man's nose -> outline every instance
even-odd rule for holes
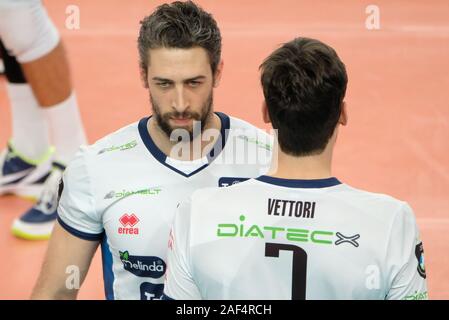
[[[177,87],[175,91],[172,106],[177,112],[182,113],[188,108],[188,102],[185,95],[185,91],[183,87],[181,86],[179,87]]]

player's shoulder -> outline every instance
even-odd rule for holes
[[[362,202],[375,204],[374,203],[393,205],[400,205],[405,202],[392,196],[387,194],[378,192],[374,192],[358,188],[352,186],[344,183],[344,188],[339,189],[336,191],[349,196],[354,200],[357,200]]]
[[[139,122],[134,122],[123,127],[101,138],[92,144],[86,147],[84,151],[85,152],[91,155],[97,155],[116,151],[132,149],[138,144],[139,136],[138,126]]]
[[[89,145],[82,146],[74,159],[82,160],[80,159],[89,160],[94,160],[96,159],[101,160],[101,158],[98,158],[99,155],[116,153],[118,151],[122,151],[129,150],[135,148],[138,144],[140,140],[138,127],[139,121],[136,121],[121,128],[99,139],[93,143]]]
[[[78,151],[68,165],[69,171],[74,171],[85,170],[89,167],[96,164],[101,165],[112,155],[121,154],[125,151],[133,149],[139,144],[140,139],[138,129],[138,122],[134,122],[119,129],[101,138],[92,144],[80,146]]]
[[[234,138],[240,139],[249,143],[254,143],[260,146],[265,146],[270,148],[273,144],[273,136],[266,131],[242,119],[231,116],[229,116],[230,122],[230,133]]]
[[[233,128],[251,128],[258,129],[257,127],[250,123],[242,119],[229,115],[228,116],[230,120],[230,127]]]
[[[268,136],[268,133],[249,122],[245,120],[229,115],[227,115],[229,118],[229,125],[231,129],[252,129],[258,131],[256,132],[261,132],[267,134]]]
[[[263,135],[270,136],[270,134],[254,125],[242,119],[232,116],[228,116],[230,120],[230,129],[233,130],[248,130],[248,133],[253,134],[259,134]]]
[[[391,219],[398,215],[408,218],[414,218],[413,211],[407,202],[390,195],[383,193],[369,191],[357,188],[344,184],[343,187],[335,190],[335,195],[340,198],[345,200],[353,206],[358,207],[364,211],[368,211],[378,216],[381,215],[388,215]]]

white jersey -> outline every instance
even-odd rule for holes
[[[91,146],[83,148],[69,165],[64,174],[63,180],[64,186],[58,209],[58,222],[71,234],[86,240],[101,241],[105,290],[107,299],[157,299],[162,295],[164,276],[166,269],[166,255],[170,229],[177,205],[198,188],[231,184],[259,175],[268,168],[271,155],[271,136],[241,120],[229,117],[221,113],[216,113],[221,120],[222,128],[220,136],[225,139],[218,139],[216,146],[223,147],[221,152],[215,152],[221,148],[215,148],[202,160],[189,162],[176,160],[166,157],[157,147],[149,135],[147,128],[148,117],[105,137]],[[239,145],[245,147],[247,151],[257,153],[257,159],[242,159],[232,162]]]
[[[226,188],[208,188],[194,192],[190,199],[179,206],[169,241],[168,266],[163,297],[170,299],[375,299],[427,299],[427,290],[423,250],[413,212],[407,204],[385,195],[371,193],[355,189],[333,178],[318,180],[291,180],[263,176]]]

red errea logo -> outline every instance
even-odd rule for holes
[[[130,215],[125,213],[125,214],[121,216],[119,220],[123,227],[119,227],[118,229],[118,233],[121,234],[139,234],[139,229],[137,228],[132,228],[140,221],[138,218],[134,213]]]
[[[138,217],[134,214],[128,215],[129,214],[124,214],[119,220],[124,227],[128,226],[132,227],[138,223],[139,221]]]

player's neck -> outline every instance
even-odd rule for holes
[[[167,156],[177,160],[188,161],[192,161],[204,157],[213,147],[219,135],[212,135],[211,140],[203,141],[201,133],[191,141],[187,142],[179,142],[171,141],[168,137],[157,124],[153,116],[148,123],[147,128],[151,137],[158,148]],[[215,113],[211,112],[210,117],[205,122],[203,131],[210,129],[216,130],[220,133],[221,127],[221,120]],[[176,150],[181,152],[173,152]]]
[[[299,179],[304,180],[319,179],[323,179],[332,177],[332,156],[333,146],[328,145],[324,151],[321,154],[308,156],[299,157],[290,155],[283,152],[279,149],[277,153],[277,163],[273,161],[271,170],[268,175],[279,178],[288,179]],[[274,156],[276,156],[275,152]]]

